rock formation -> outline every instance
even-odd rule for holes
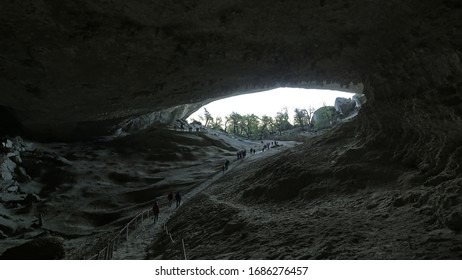
[[[342,115],[346,116],[352,112],[355,108],[357,103],[356,102],[355,100],[345,98],[337,97],[335,100],[335,105],[334,103],[335,110],[341,114]]]

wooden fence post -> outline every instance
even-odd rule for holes
[[[184,259],[187,260],[187,258],[185,248],[184,239],[182,239],[182,244],[184,255]]]

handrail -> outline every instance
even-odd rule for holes
[[[169,237],[173,245],[174,244],[176,243],[173,239],[171,232],[169,232],[167,225],[167,223],[169,219],[168,217],[167,219],[164,223],[164,229],[166,233]],[[186,251],[185,247],[184,240],[185,239],[181,238],[183,254],[184,255],[184,259],[187,260]]]
[[[120,237],[125,231],[125,240],[128,241],[129,239],[129,229],[131,224],[134,223],[136,229],[137,221],[141,216],[141,220],[138,224],[144,222],[145,218],[145,212],[146,214],[146,219],[150,217],[150,213],[152,212],[152,209],[148,209],[139,213],[133,218],[120,230],[118,234],[111,239],[106,246],[101,249],[98,253],[87,259],[90,260],[108,260],[112,259],[114,251],[117,251],[120,241]]]
[[[87,259],[90,260],[111,260],[113,256],[113,252],[117,250],[120,243],[120,237],[125,231],[125,240],[128,241],[129,239],[129,229],[130,225],[134,222],[136,227],[136,222],[140,216],[142,221],[140,223],[144,222],[144,216],[146,212],[146,218],[149,218],[152,209],[148,209],[139,213],[123,227],[115,237],[110,240],[108,244],[104,247],[96,254]],[[166,225],[169,219],[168,217],[164,224],[164,229],[172,242],[172,243],[176,243],[173,238]],[[181,238],[184,258],[186,261],[187,257],[185,247],[184,240],[185,239]],[[216,181],[218,175],[222,173],[222,171],[218,171],[210,180],[210,182],[213,183]],[[240,160],[236,160],[239,164],[243,161]]]

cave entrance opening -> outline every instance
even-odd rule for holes
[[[188,122],[194,125],[219,130],[223,130],[229,133],[248,138],[258,138],[275,135],[292,134],[297,131],[304,132],[313,132],[335,126],[344,121],[353,118],[365,101],[364,95],[348,92],[329,90],[292,88],[278,88],[272,90],[238,95],[214,101],[205,105],[187,118]]]

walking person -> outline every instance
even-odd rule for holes
[[[181,196],[178,191],[175,196],[176,202],[176,208],[178,208],[180,206],[181,202]]]
[[[155,201],[152,209],[153,211],[153,215],[154,223],[156,223],[157,222],[160,211],[159,205],[158,205],[157,201]]]

